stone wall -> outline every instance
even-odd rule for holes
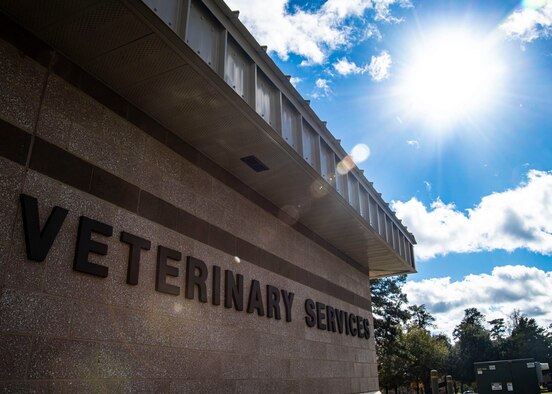
[[[117,112],[82,91],[84,73],[73,80],[61,71],[59,56],[52,51],[35,58],[17,43],[0,40],[0,237],[0,390],[38,392],[304,392],[362,392],[378,390],[374,341],[306,326],[304,300],[311,299],[371,320],[368,277],[350,265],[329,248],[297,230],[239,190],[240,184],[220,170],[217,177],[204,169],[211,164],[172,137],[160,137],[131,121],[133,107]],[[291,322],[286,321],[283,308],[281,320],[213,304],[211,276],[207,281],[207,303],[184,297],[187,255],[205,261],[210,276],[214,265],[226,270],[243,275],[246,303],[252,278],[258,281],[264,294],[266,284],[295,293]],[[69,212],[43,263],[27,259],[20,194],[36,197],[42,228],[56,205]],[[89,253],[89,261],[109,268],[106,278],[73,270],[81,215],[112,226],[112,237],[95,233],[91,238],[107,246],[107,255]],[[178,268],[178,276],[166,276],[166,282],[180,288],[179,296],[156,291],[159,245],[181,252],[181,261],[170,260],[168,264]],[[151,247],[141,253],[138,285],[127,284],[129,245],[119,240],[122,230],[150,240]]]

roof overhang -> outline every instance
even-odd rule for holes
[[[412,246],[415,240],[356,167],[351,170],[367,197],[377,204],[375,214],[368,210],[365,214],[320,174],[320,170],[310,165],[300,152],[285,141],[277,124],[269,124],[255,109],[253,104],[241,98],[224,79],[224,60],[216,67],[209,66],[186,42],[189,27],[190,1],[158,3],[173,8],[164,11],[169,19],[162,20],[153,10],[152,1],[147,5],[140,0],[118,1],[80,0],[50,1],[21,0],[16,2],[0,0],[2,11],[191,145],[277,206],[296,216],[298,221],[364,267],[369,267],[370,278],[415,272]],[[198,4],[211,12],[222,28],[223,37],[232,36],[254,63],[254,69],[266,76],[278,91],[281,101],[283,96],[296,108],[303,122],[307,122],[341,160],[346,153],[305,101],[223,2],[206,0]],[[267,165],[269,170],[257,173],[239,159],[253,154]],[[225,56],[226,48],[224,44],[218,56]],[[382,216],[375,218],[377,226],[369,216],[374,214]]]

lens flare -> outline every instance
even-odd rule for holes
[[[296,223],[299,219],[300,215],[300,211],[298,206],[292,205],[285,205],[281,207],[281,212],[282,212],[288,216],[285,218],[281,217],[281,219],[286,220],[288,223],[290,219],[292,221],[291,225],[292,224]]]
[[[310,187],[310,191],[311,195],[315,198],[320,198],[326,196],[328,193],[328,191],[320,181],[317,180],[312,183]]]
[[[352,156],[346,156],[344,159],[339,162],[336,166],[336,171],[341,175],[345,175],[356,166],[355,163],[351,157]]]
[[[350,154],[351,157],[354,162],[358,165],[358,164],[363,162],[369,158],[370,154],[370,148],[365,144],[360,143],[354,146]]]

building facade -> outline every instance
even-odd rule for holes
[[[415,240],[349,158],[321,121],[226,5],[220,1],[1,1],[0,10],[0,389],[9,392],[309,392],[345,393],[378,391],[378,382],[368,279],[415,271],[412,245]]]

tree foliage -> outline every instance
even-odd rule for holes
[[[486,321],[484,315],[475,308],[469,308],[464,311],[464,317],[453,330],[453,344],[445,334],[432,334],[435,319],[425,305],[408,305],[408,299],[401,289],[407,279],[404,275],[398,277],[372,280],[372,300],[374,320],[374,330],[377,349],[379,378],[381,387],[386,389],[415,385],[422,382],[427,391],[430,383],[430,369],[437,369],[442,375],[450,374],[458,381],[471,385],[475,380],[473,362],[521,358],[533,358],[537,361],[552,362],[552,324],[547,328],[540,327],[534,319],[526,316],[519,310],[514,310],[507,321],[501,318]]]
[[[406,276],[404,275],[394,278],[386,278],[373,280],[371,284],[373,313],[374,317],[374,329],[376,344],[376,348],[378,359],[378,370],[380,378],[380,384],[384,387],[395,387],[403,385],[406,379],[405,373],[404,362],[406,354],[403,337],[402,327],[410,317],[410,313],[407,309],[407,297],[402,291],[402,287],[406,280]]]
[[[489,360],[493,353],[493,349],[489,331],[483,326],[484,320],[484,316],[475,308],[469,308],[465,310],[465,314],[463,319],[453,332],[453,337],[457,342],[455,343],[457,358],[454,362],[454,369],[456,373],[456,378],[464,382],[471,382],[475,381],[475,377],[473,365],[474,362]]]
[[[434,326],[433,324],[435,319],[427,310],[425,304],[420,305],[411,305],[408,309],[411,315],[410,322],[411,326],[426,330]]]
[[[495,341],[503,339],[504,335],[506,331],[506,327],[505,320],[502,318],[498,318],[487,322],[491,325],[490,333],[491,337],[491,339]]]
[[[417,388],[419,381],[423,383],[425,387],[430,387],[430,373],[431,369],[445,370],[449,350],[448,341],[441,336],[433,336],[426,329],[413,325],[407,331],[404,337],[406,353],[405,365],[406,367],[406,375],[411,382],[415,382]]]
[[[538,326],[535,320],[522,314],[516,321],[510,336],[505,342],[505,350],[513,358],[535,358],[535,360],[548,360],[552,359],[552,340],[544,328]]]

